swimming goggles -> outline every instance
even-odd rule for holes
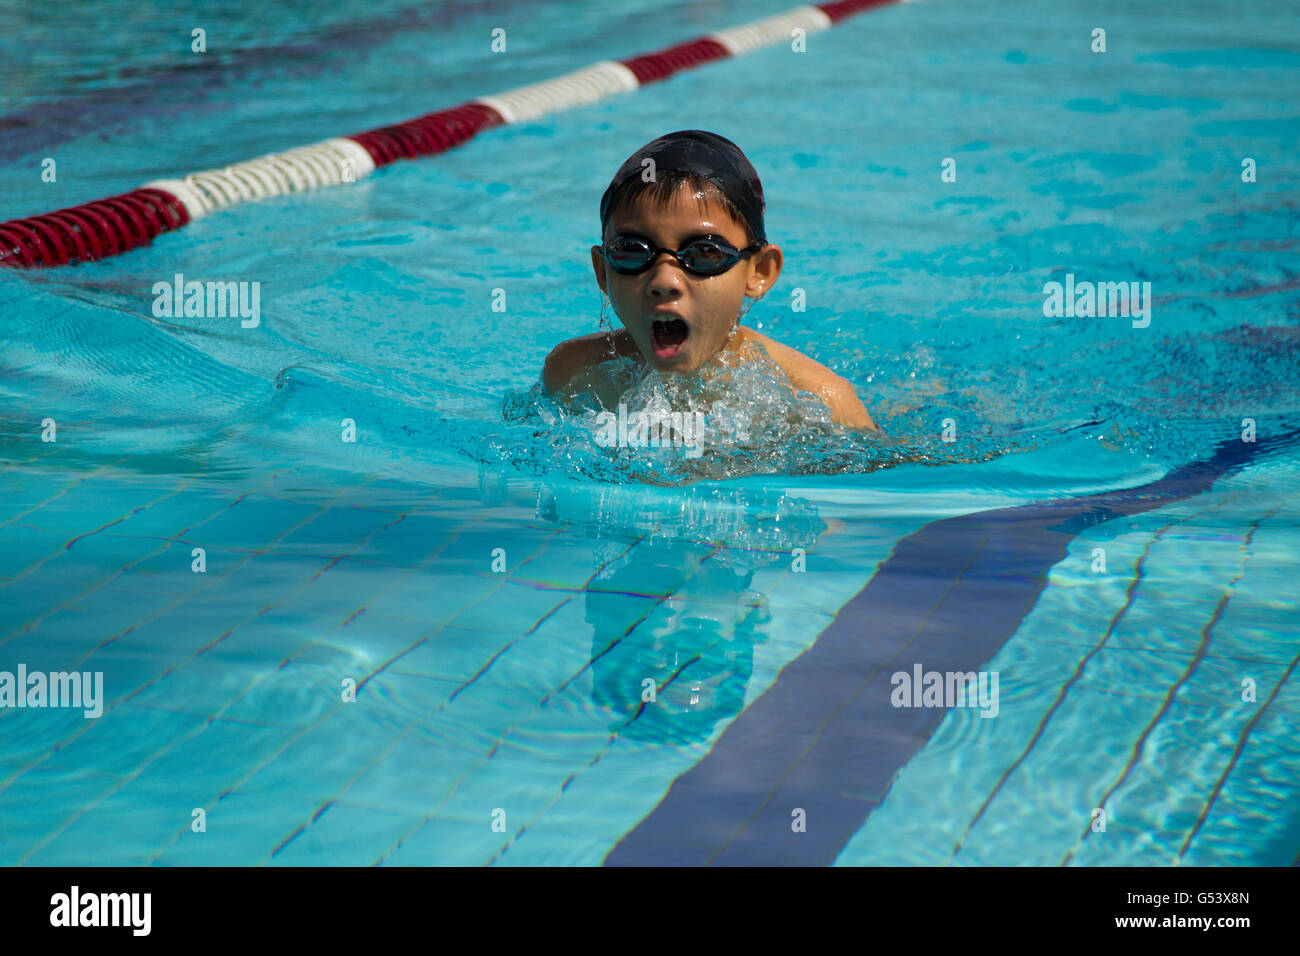
[[[605,260],[617,272],[624,275],[635,275],[646,271],[663,252],[673,256],[686,271],[699,276],[714,276],[726,272],[742,259],[763,248],[767,243],[756,243],[740,251],[722,239],[710,236],[697,237],[679,250],[656,247],[644,239],[628,235],[619,235],[601,249]]]

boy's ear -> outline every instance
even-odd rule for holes
[[[606,271],[605,272],[606,263],[599,245],[593,245],[591,249],[592,263],[593,267],[599,287],[602,292],[608,295]]]
[[[782,270],[783,264],[783,254],[779,247],[770,243],[751,257],[752,271],[746,286],[745,294],[753,298],[761,298],[774,286]]]

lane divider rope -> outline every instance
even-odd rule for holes
[[[155,180],[128,193],[30,217],[0,223],[0,265],[23,267],[53,266],[97,260],[148,244],[159,235],[236,204],[357,181],[393,161],[437,154],[458,146],[489,127],[528,121],[627,92],[711,61],[743,55],[762,47],[788,41],[796,28],[812,34],[854,14],[905,0],[840,0],[826,4],[801,6],[778,15],[622,61],[605,60],[568,74],[355,135],[337,138],[174,179]]]

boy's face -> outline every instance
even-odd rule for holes
[[[717,276],[700,276],[686,271],[675,258],[662,253],[646,271],[636,275],[623,275],[608,267],[599,246],[592,246],[592,262],[600,288],[608,294],[616,314],[649,364],[659,372],[692,373],[724,349],[745,296],[760,297],[777,281],[783,256],[777,246],[770,244]],[[644,202],[644,196],[609,218],[603,239],[607,243],[616,235],[634,235],[658,247],[679,250],[701,235],[721,238],[739,250],[748,246],[745,230],[715,200],[702,204],[685,184],[674,193],[670,205],[660,208]]]

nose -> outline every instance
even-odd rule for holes
[[[683,294],[686,279],[681,265],[673,256],[662,251],[648,270],[647,291],[652,298],[674,298]]]

